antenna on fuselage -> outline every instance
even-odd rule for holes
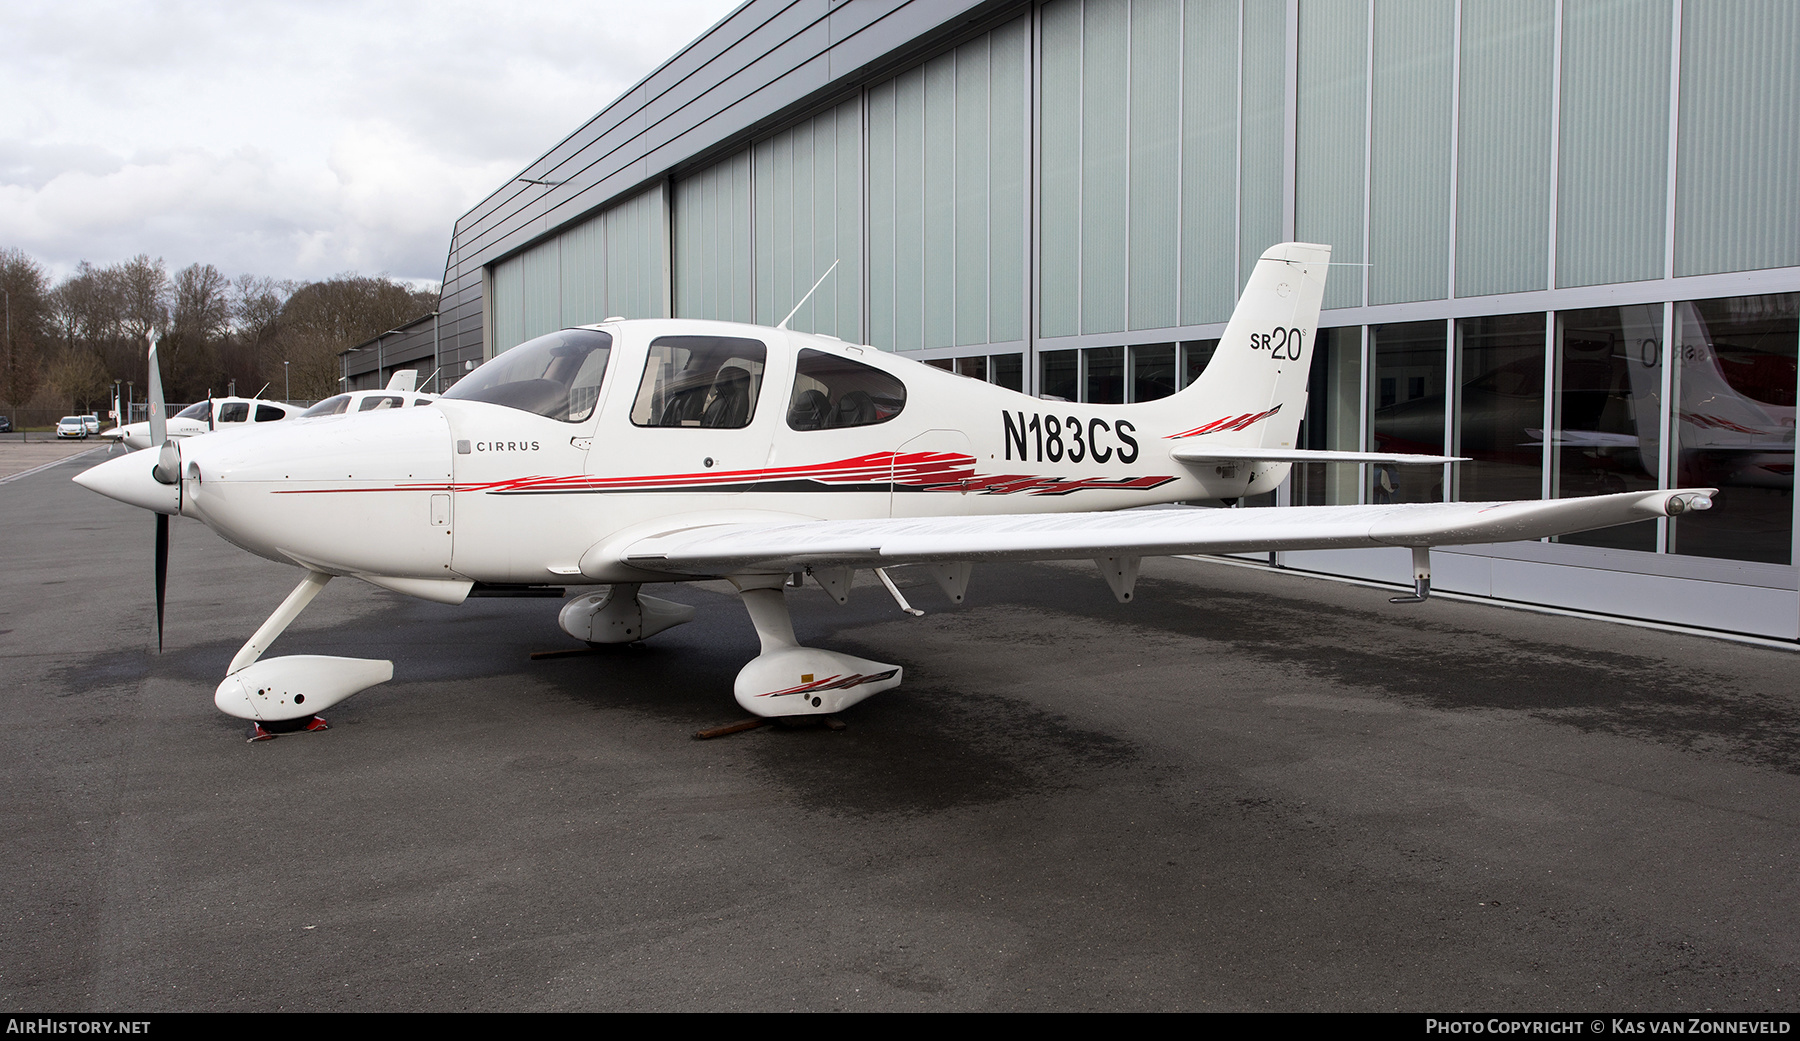
[[[786,330],[789,322],[797,313],[835,269],[841,261],[837,259],[818,280],[808,292],[794,307],[776,328]]]

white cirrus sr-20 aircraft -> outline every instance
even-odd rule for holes
[[[207,433],[248,429],[252,423],[265,423],[288,419],[398,408],[429,404],[436,396],[416,392],[417,370],[397,370],[384,389],[347,392],[325,399],[310,407],[306,407],[258,398],[213,397],[194,403],[166,421],[164,438],[185,438]],[[162,443],[154,439],[151,422],[147,420],[108,429],[99,436],[118,441],[134,451]]]
[[[300,416],[305,409],[284,402],[228,396],[207,398],[189,405],[176,415],[165,420],[163,438],[185,438],[222,430],[248,429],[251,424],[268,423]],[[99,436],[122,443],[131,450],[141,450],[162,443],[154,439],[152,421],[147,420],[114,427],[102,432]],[[157,400],[151,407],[160,411],[162,405]]]
[[[709,320],[616,320],[541,336],[502,353],[460,381],[431,407],[372,412],[331,424],[281,423],[224,437],[199,436],[100,464],[75,478],[87,488],[157,513],[159,633],[169,514],[198,518],[239,547],[303,570],[299,586],[237,653],[214,697],[220,710],[263,725],[319,725],[313,714],[392,676],[392,662],[312,655],[260,656],[332,577],[349,576],[426,599],[457,604],[480,587],[607,587],[569,599],[558,617],[563,630],[592,644],[634,642],[691,619],[694,609],[640,593],[642,584],[726,578],[739,590],[762,645],[734,681],[737,702],[759,717],[833,713],[902,682],[902,667],[799,644],[783,596],[791,576],[809,575],[841,601],[856,570],[923,565],[953,602],[961,602],[974,562],[1092,558],[1119,600],[1130,600],[1141,556],[1369,546],[1411,547],[1415,597],[1429,595],[1429,547],[1538,538],[1709,508],[1712,489],[1678,489],[1545,501],[1118,512],[1128,507],[1253,495],[1275,488],[1295,461],[1447,464],[1448,458],[1295,449],[1330,249],[1291,242],[1270,248],[1257,264],[1209,366],[1189,388],[1154,402],[1126,405],[1049,402],[829,337]]]

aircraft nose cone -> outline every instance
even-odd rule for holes
[[[73,478],[75,482],[90,490],[127,504],[160,513],[174,515],[180,512],[180,486],[163,484],[154,479],[153,470],[157,463],[157,452],[139,451],[110,459],[81,473]]]

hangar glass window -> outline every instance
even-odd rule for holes
[[[896,417],[905,406],[906,392],[904,384],[892,375],[873,367],[815,350],[803,349],[798,354],[795,379],[787,420],[789,427],[797,431],[846,428],[879,424]]]
[[[744,428],[752,421],[764,371],[766,349],[763,343],[753,339],[717,336],[668,336],[653,340],[631,416],[632,424],[642,427],[688,427],[722,429]]]
[[[526,341],[480,366],[443,395],[447,398],[495,403],[565,422],[581,422],[591,417],[600,393],[612,345],[611,334],[590,329],[565,329]]]
[[[342,394],[324,400],[317,403],[302,413],[301,418],[305,418],[326,415],[333,415],[345,413],[352,398],[347,394]]]
[[[249,416],[249,404],[245,402],[226,402],[219,405],[217,421],[223,423],[237,423],[247,421]]]
[[[177,414],[175,418],[193,419],[205,422],[210,421],[212,416],[212,401],[208,399],[189,406]]]
[[[1788,565],[1792,560],[1797,381],[1800,363],[1800,292],[1683,302],[1675,305],[1673,454],[1675,487],[1717,487],[1717,509],[1670,519],[1669,552]]]

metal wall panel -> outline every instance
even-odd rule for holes
[[[593,323],[614,315],[632,318],[665,316],[664,192],[659,185],[493,266],[495,320],[492,334],[496,353],[524,341],[568,326]]]
[[[1181,0],[1134,0],[1131,4],[1128,173],[1129,181],[1129,327],[1133,329],[1164,328],[1178,325],[1179,272],[1181,103]]]
[[[1689,2],[1683,5],[1680,80],[1680,135],[1677,147],[1675,274],[1684,275],[1800,265],[1800,101],[1800,7],[1789,0],[1737,0],[1729,2]]]
[[[1028,302],[1026,249],[1028,160],[1030,128],[1029,85],[1029,36],[1027,19],[1018,19],[988,34],[988,179],[987,190],[989,290],[987,342],[1004,343],[1024,340]]]
[[[860,102],[848,102],[755,145],[750,190],[755,200],[754,267],[757,290],[755,321],[770,325],[779,324],[835,262],[832,274],[794,315],[789,328],[829,334],[859,342],[862,335],[861,294],[862,215]]]
[[[1664,266],[1668,148],[1670,50],[1673,15],[1671,0],[1563,0],[1558,144],[1556,278],[1559,288],[1659,278]]]
[[[1041,8],[1041,58],[1039,172],[1039,222],[1040,334],[1046,336],[1065,336],[1080,332],[1082,100],[1082,5],[1080,0],[1058,0]]]
[[[988,341],[990,223],[989,174],[989,107],[991,65],[987,39],[982,39],[957,49],[955,65],[955,123],[954,202],[957,218],[954,225],[954,343],[961,345],[981,344]]]
[[[606,282],[605,222],[596,218],[560,235],[561,293],[560,327],[569,327],[597,322],[605,318]]]
[[[1360,263],[1363,250],[1365,198],[1365,144],[1367,135],[1369,0],[1309,0],[1300,7],[1298,105],[1296,135],[1296,237],[1303,241],[1331,244],[1336,262]],[[1339,267],[1330,271],[1324,303],[1326,307],[1357,306],[1363,302],[1363,267]]]
[[[751,249],[751,153],[746,150],[676,183],[672,216],[674,231],[674,298],[675,316],[749,322],[755,320]]]
[[[526,340],[561,328],[561,264],[559,239],[551,239],[527,250],[522,256],[522,277],[523,299],[522,332]]]
[[[884,349],[907,350],[1015,341],[1023,337],[1026,155],[1026,22],[1020,18],[888,81],[871,87],[868,92],[869,298],[871,344]]]
[[[631,318],[667,317],[666,264],[667,250],[664,188],[660,184],[611,209],[605,213],[607,249],[607,296],[603,308],[607,314]]]
[[[1233,300],[1264,250],[1282,240],[1286,45],[1286,6],[1269,0],[1245,0],[1243,11],[1240,84],[1238,258],[1238,280],[1232,294]]]
[[[956,256],[956,53],[929,62],[924,68],[922,250],[924,295],[922,345],[929,348],[955,344]]]
[[[491,334],[495,354],[525,341],[524,312],[523,256],[515,256],[493,266],[490,282],[493,297]]]
[[[1128,171],[1128,91],[1130,0],[1085,0],[1083,7],[1080,203],[1081,265],[1081,333],[1117,332],[1127,327]]]
[[[1433,0],[1376,0],[1374,21],[1373,122],[1372,126],[1369,273],[1371,303],[1389,303],[1447,297],[1449,228],[1454,5]]]
[[[1230,314],[1237,292],[1237,235],[1238,107],[1240,0],[1187,0],[1183,9],[1182,46],[1180,253],[1180,321],[1185,324],[1224,321]]]
[[[1546,288],[1548,273],[1555,9],[1554,0],[1463,0],[1462,8],[1457,163],[1456,293],[1462,297]]]

